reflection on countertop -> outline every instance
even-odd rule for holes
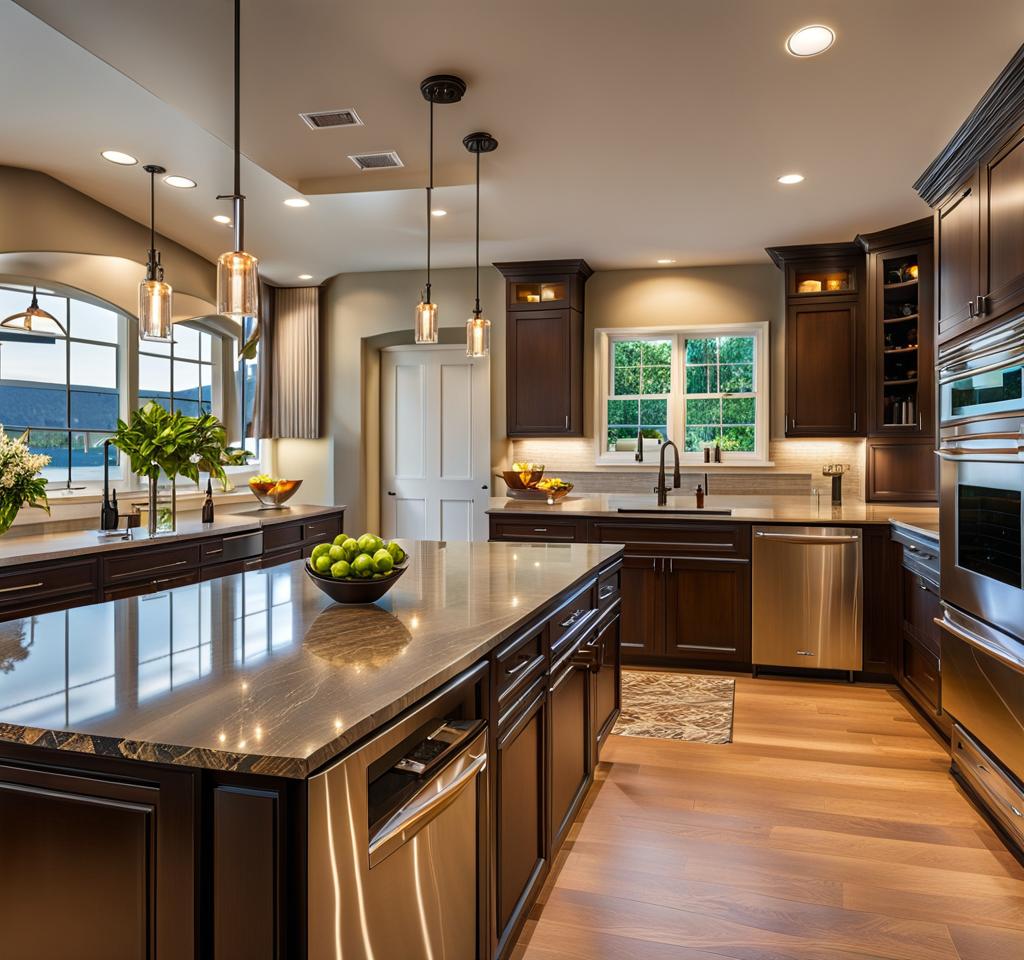
[[[582,544],[558,545],[410,542],[410,571],[377,606],[343,607],[333,604],[307,577],[302,561],[139,597],[0,623],[0,739],[58,749],[217,769],[303,777],[485,655],[552,600],[620,552],[618,547]]]
[[[241,511],[218,513],[214,524],[202,524],[200,512],[179,513],[175,533],[150,537],[143,527],[132,529],[130,539],[117,536],[100,536],[95,529],[21,535],[13,531],[0,538],[0,567],[43,561],[54,560],[161,544],[170,546],[177,542],[220,535],[232,535],[261,529],[275,524],[307,519],[336,513],[346,508],[342,506],[291,505],[275,509],[262,509],[257,506]]]
[[[571,495],[552,506],[541,500],[532,501],[491,498],[488,512],[494,514],[539,514],[572,518],[597,517],[601,518],[658,515],[673,519],[673,511],[688,510],[687,516],[674,516],[681,521],[693,520],[761,522],[887,524],[893,519],[930,526],[938,524],[938,508],[934,506],[849,502],[834,508],[827,496],[818,500],[813,496],[705,496],[703,512],[697,509],[695,496],[669,496],[666,506],[658,508],[654,493],[650,495],[604,494]],[[643,508],[643,513],[622,514],[620,508],[631,511]],[[711,512],[729,510],[728,517]]]

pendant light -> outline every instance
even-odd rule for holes
[[[426,190],[427,247],[425,288],[421,295],[421,301],[415,308],[414,337],[416,344],[434,344],[438,342],[438,307],[432,302],[430,273],[431,259],[432,194],[434,186],[433,170],[434,150],[434,105],[459,102],[465,94],[466,84],[461,78],[449,75],[430,76],[422,82],[420,87],[422,95],[429,102],[429,138],[428,183]]]
[[[235,0],[234,7],[234,171],[233,194],[221,195],[217,199],[232,199],[233,206],[234,249],[221,255],[217,263],[217,312],[237,319],[244,332],[246,319],[250,318],[252,331],[243,348],[243,355],[250,344],[254,345],[257,337],[259,280],[257,258],[244,251],[244,196],[240,190],[240,42],[241,0]]]
[[[482,316],[480,301],[480,156],[484,153],[490,153],[497,149],[498,141],[487,132],[477,132],[466,136],[463,140],[464,145],[469,152],[475,155],[476,165],[476,205],[475,262],[476,294],[473,315],[466,323],[467,357],[486,357],[489,353],[491,322]]]
[[[163,166],[148,164],[143,168],[150,176],[151,183],[150,236],[146,275],[139,288],[139,334],[141,340],[169,342],[171,338],[171,322],[172,288],[165,280],[159,252],[155,248],[155,176],[167,172]]]
[[[47,332],[36,330],[34,322],[43,321],[53,322],[62,335],[67,336],[65,326],[51,314],[39,306],[37,294],[37,288],[33,285],[32,297],[29,307],[23,311],[9,316],[0,322],[0,327],[22,331],[26,333],[37,332]]]

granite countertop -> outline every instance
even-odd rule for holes
[[[0,740],[68,751],[206,768],[302,778],[489,653],[559,595],[622,552],[609,545],[410,542],[410,570],[377,605],[347,607],[334,604],[309,580],[301,561],[154,594],[0,623]]]
[[[0,539],[0,568],[33,562],[64,559],[104,552],[131,549],[156,544],[171,546],[178,542],[220,535],[230,535],[258,530],[271,525],[325,515],[345,509],[341,506],[296,505],[273,510],[251,509],[233,512],[217,511],[214,524],[202,524],[199,511],[179,513],[176,534],[150,537],[143,527],[133,529],[133,538],[128,540],[117,537],[100,537],[95,529],[23,535],[9,533]]]
[[[619,506],[632,510],[643,507],[643,514],[631,514],[648,518],[660,516],[683,521],[695,520],[797,523],[808,524],[888,524],[893,520],[937,528],[939,508],[927,506],[854,502],[835,507],[824,496],[818,504],[813,496],[706,496],[704,504],[705,515],[674,516],[673,510],[697,510],[695,496],[669,496],[666,507],[657,507],[654,493],[649,495],[601,494],[571,495],[552,506],[541,500],[533,501],[492,498],[488,512],[511,515],[523,514],[573,518],[595,517],[624,519],[632,515],[619,513]],[[712,510],[731,510],[731,515],[712,514]]]
[[[899,519],[895,516],[890,519],[894,527],[905,529],[910,532],[934,541],[938,544],[940,537],[938,515],[932,520],[927,520],[923,518],[911,520],[905,519]]]

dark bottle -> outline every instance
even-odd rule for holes
[[[214,503],[212,495],[212,481],[208,479],[206,491],[206,496],[202,508],[202,512],[201,519],[203,524],[212,524],[214,521]]]
[[[722,453],[720,444],[716,442],[714,450],[714,463],[722,463],[722,458],[721,453]]]
[[[698,484],[695,491],[696,501],[696,507],[703,510],[705,494],[702,485]]]

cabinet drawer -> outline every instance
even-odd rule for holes
[[[342,532],[342,518],[338,516],[321,518],[304,524],[303,539],[322,541],[331,540]]]
[[[201,556],[203,564],[212,563],[218,564],[257,557],[263,553],[263,537],[261,531],[255,531],[251,533],[241,534],[203,542],[200,547]]]
[[[617,564],[614,569],[604,572],[600,577],[598,583],[598,592],[597,597],[599,609],[604,611],[611,607],[618,600],[621,593],[621,564]]]
[[[194,569],[188,572],[176,575],[162,576],[156,575],[147,580],[138,580],[104,590],[104,601],[111,601],[151,593],[159,592],[193,584],[199,582],[199,569]]]
[[[903,666],[902,675],[905,686],[909,684],[933,711],[938,709],[940,693],[940,666],[938,657],[922,645],[908,633],[904,633],[902,642]]]
[[[544,671],[546,664],[546,656],[544,642],[544,624],[534,627],[524,635],[516,637],[497,652],[495,659],[495,672],[499,704],[504,705],[512,702],[517,692],[525,687]]]
[[[492,516],[490,526],[490,536],[492,540],[536,542],[573,542],[586,540],[585,534],[581,530],[581,522],[573,520],[547,520],[542,517],[524,519],[520,518],[512,519]]]
[[[104,581],[106,587],[120,583],[160,577],[177,576],[191,568],[198,567],[200,560],[200,549],[198,544],[190,544],[167,549],[142,549],[130,551],[124,556],[104,560]]]
[[[263,569],[263,560],[259,557],[249,559],[231,560],[220,563],[207,564],[202,568],[200,580],[204,582],[225,576],[241,574],[249,571]]]
[[[597,584],[592,582],[562,605],[553,615],[550,620],[550,639],[551,655],[553,660],[585,629],[595,621],[598,607],[597,598]]]
[[[67,594],[91,590],[95,591],[97,582],[97,565],[95,559],[62,565],[38,565],[0,574],[0,610],[15,607],[24,609],[56,594]]]
[[[625,544],[629,556],[713,556],[750,557],[750,524],[733,524],[704,521],[685,523],[640,523],[633,521],[595,521],[592,525],[592,542]]]
[[[303,525],[299,523],[282,523],[265,527],[263,531],[264,549],[268,551],[298,544],[303,540]]]

